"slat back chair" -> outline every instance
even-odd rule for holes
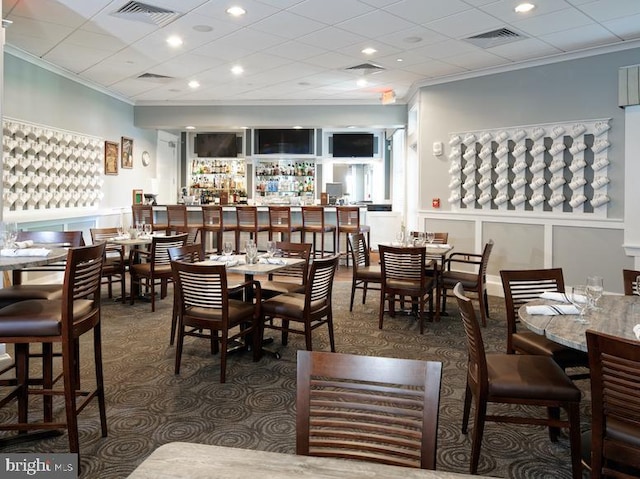
[[[640,477],[640,385],[638,381],[640,374],[640,345],[637,341],[620,338],[587,329],[586,334],[588,351],[591,368],[591,395],[592,413],[591,436],[591,456],[590,460],[591,478],[598,479],[602,477],[629,478]]]
[[[173,236],[153,236],[150,251],[138,250],[133,251],[134,255],[130,260],[131,286],[130,303],[134,304],[136,293],[137,295],[143,282],[150,291],[152,312],[155,312],[155,288],[159,282],[161,287],[160,296],[160,300],[167,296],[167,283],[172,280],[171,260],[168,253],[169,249],[186,245],[188,236],[187,233]]]
[[[17,431],[67,429],[70,453],[79,453],[78,415],[93,398],[98,400],[99,413],[102,437],[107,437],[106,412],[102,368],[100,296],[101,276],[105,245],[101,243],[96,245],[70,248],[67,255],[64,277],[64,290],[61,300],[35,299],[15,303],[0,310],[0,339],[2,343],[11,343],[15,345],[16,389],[0,401],[1,406],[8,405],[12,397],[18,400],[18,423],[0,425],[0,429]],[[95,375],[94,390],[81,392],[79,370],[80,358],[79,343],[80,335],[93,331],[93,342]],[[29,379],[29,344],[41,344],[43,349],[43,374],[40,388],[32,388],[33,382]],[[63,387],[54,389],[52,362],[52,346],[55,342],[61,345]],[[43,396],[44,408],[43,421],[28,421],[28,402],[30,394]],[[64,395],[66,421],[54,421],[50,398],[55,395]],[[78,404],[78,398],[83,398]]]
[[[234,288],[235,291],[241,291],[248,287],[252,287],[255,304],[240,300],[230,299],[229,295],[234,291],[228,288],[226,269],[224,265],[210,265],[173,261],[172,266],[177,293],[179,312],[178,338],[176,345],[175,373],[179,375],[185,335],[210,339],[211,354],[220,353],[220,382],[224,383],[226,379],[227,348],[230,342],[240,338],[253,338],[253,359],[257,362],[261,353],[259,326],[261,301],[260,285],[256,280],[243,283]],[[203,333],[202,330],[209,330],[211,333]],[[250,347],[248,341],[245,347]]]
[[[441,362],[379,357],[299,350],[297,360],[296,441],[296,452],[300,455],[354,459],[386,464],[435,470],[439,403],[442,368]]]
[[[276,247],[285,258],[296,258],[304,260],[302,263],[289,266],[269,275],[268,281],[261,281],[261,285],[263,298],[273,297],[278,294],[289,293],[304,293],[306,283],[308,279],[311,250],[311,244],[304,243],[276,242]]]
[[[274,233],[279,233],[281,242],[290,242],[292,233],[297,232],[301,232],[303,226],[301,225],[292,224],[291,215],[291,210],[289,206],[269,206],[269,240],[273,240]]]
[[[636,278],[640,275],[640,271],[635,270],[623,269],[623,276],[624,294],[629,296],[632,295],[637,294],[639,285],[637,285]]]
[[[112,285],[115,280],[120,281],[121,294],[123,303],[126,302],[126,288],[125,284],[126,272],[126,266],[124,246],[115,244],[107,244],[109,240],[118,236],[118,229],[114,227],[108,228],[91,228],[90,231],[93,245],[104,241],[106,243],[105,250],[105,259],[102,272],[103,277],[106,281],[108,292],[108,297],[112,298],[113,294],[112,289]]]
[[[314,260],[311,265],[308,280],[306,284],[304,293],[284,293],[262,302],[262,309],[265,328],[281,331],[283,345],[287,345],[289,333],[305,335],[305,345],[307,350],[312,350],[312,331],[326,324],[328,330],[331,351],[335,351],[332,308],[332,291],[335,273],[338,264],[339,256],[335,256]],[[289,323],[299,323],[301,327],[293,326]],[[281,320],[280,325],[275,322],[276,317]]]
[[[380,265],[370,265],[370,251],[363,233],[349,234],[348,240],[350,244],[350,249],[352,257],[353,268],[352,275],[352,283],[350,303],[350,311],[352,311],[356,289],[362,289],[363,293],[362,300],[362,304],[365,304],[367,292],[371,283],[380,285],[382,281]],[[378,288],[370,288],[376,290],[380,290],[379,286]]]
[[[477,474],[481,445],[486,421],[521,424],[544,425],[548,427],[550,438],[553,442],[557,441],[560,428],[569,428],[571,462],[573,479],[582,479],[581,455],[580,406],[581,392],[552,358],[538,355],[486,354],[481,332],[471,300],[466,296],[461,282],[454,287],[454,291],[466,335],[468,354],[467,381],[463,411],[462,430],[463,434],[467,433],[472,401],[475,405],[470,468],[470,474]],[[520,413],[511,414],[505,413],[487,415],[487,405],[490,403],[527,405],[546,408],[547,416],[524,416]],[[564,409],[568,416],[567,420],[560,419],[560,409]]]
[[[504,270],[500,271],[504,293],[506,310],[507,330],[507,354],[516,354],[514,353],[541,355],[552,357],[563,369],[578,367],[588,368],[588,358],[586,353],[572,349],[554,342],[543,336],[527,330],[518,331],[517,326],[519,322],[518,311],[524,304],[539,297],[544,292],[565,292],[563,273],[562,268],[549,268],[551,269],[519,270]],[[589,374],[573,374],[571,378],[576,379],[586,378]]]
[[[411,297],[411,305],[417,309],[418,318],[420,326],[420,334],[424,334],[424,315],[425,303],[429,300],[429,312],[433,317],[433,295],[435,283],[433,277],[425,274],[426,251],[424,247],[399,247],[380,245],[379,249],[381,264],[381,298],[379,312],[379,328],[382,329],[386,303],[388,303],[391,316],[395,315],[395,302],[403,303],[406,297]]]

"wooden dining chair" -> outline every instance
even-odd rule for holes
[[[420,334],[424,334],[424,323],[425,303],[429,301],[429,314],[433,319],[433,295],[436,283],[433,276],[429,277],[425,273],[426,251],[424,247],[400,247],[380,245],[379,249],[381,268],[381,289],[379,313],[379,329],[382,329],[385,310],[385,305],[389,303],[389,314],[395,317],[395,303],[405,304],[405,298],[410,298],[412,311],[416,313],[419,322]]]
[[[442,369],[441,362],[298,350],[297,358],[296,441],[296,454],[308,456],[334,457],[425,469],[436,469],[439,404]]]
[[[489,240],[484,246],[482,254],[468,253],[459,252],[453,253],[446,259],[443,265],[443,269],[439,276],[439,282],[441,287],[442,303],[441,311],[446,312],[447,291],[452,289],[460,281],[466,291],[475,293],[478,301],[482,325],[486,327],[489,310],[486,275],[489,260],[494,244],[493,240]],[[468,265],[475,270],[471,272],[452,269],[453,264],[457,267]]]
[[[637,294],[638,288],[636,280],[637,277],[640,276],[640,271],[635,270],[623,269],[623,278],[624,294],[628,296]]]
[[[249,238],[258,243],[258,236],[260,232],[269,232],[269,225],[261,223],[260,224],[257,207],[253,206],[236,206],[236,212],[237,222],[235,230],[235,243],[236,253],[239,253],[241,249],[240,239],[243,232],[249,233]]]
[[[548,269],[514,270],[500,270],[505,299],[507,328],[507,355],[516,353],[542,355],[553,358],[565,372],[569,368],[589,368],[589,363],[587,354],[552,341],[542,335],[529,331],[521,331],[517,329],[519,323],[518,310],[529,301],[539,298],[543,292],[565,292],[562,268],[552,268]],[[569,376],[573,379],[582,379],[590,377],[588,373],[577,373]]]
[[[312,255],[314,259],[319,251],[321,257],[325,257],[325,234],[332,233],[332,250],[331,254],[335,254],[338,250],[337,246],[336,225],[332,224],[326,223],[325,218],[325,208],[321,206],[302,206],[302,242],[306,242],[309,234],[312,236],[310,243],[312,244]],[[320,250],[318,250],[316,241],[317,235],[320,235]]]
[[[349,265],[349,259],[351,255],[351,245],[348,240],[349,235],[360,233],[366,236],[366,244],[370,246],[370,237],[371,229],[369,225],[362,224],[360,218],[360,206],[337,206],[337,241],[340,246],[340,236],[344,234],[346,247],[345,260],[347,268]],[[339,251],[341,248],[339,245]]]
[[[365,238],[365,234],[360,233],[349,235],[348,240],[350,244],[350,250],[352,257],[353,268],[352,273],[352,284],[350,302],[350,313],[353,309],[354,300],[356,290],[361,289],[363,293],[362,298],[362,304],[366,304],[366,296],[369,289],[376,290],[380,290],[382,279],[381,269],[379,264],[371,265],[370,258],[370,251]],[[370,288],[370,284],[378,285],[378,287]]]
[[[22,301],[0,309],[0,342],[15,345],[15,388],[0,401],[1,408],[8,405],[13,399],[17,400],[18,410],[17,423],[0,423],[0,430],[21,431],[67,429],[70,453],[79,453],[78,415],[92,399],[97,399],[98,403],[101,433],[103,437],[107,437],[106,411],[102,367],[101,336],[101,306],[100,299],[101,273],[104,257],[104,242],[97,245],[69,248],[65,265],[63,294],[61,299],[35,299]],[[94,388],[90,391],[80,389],[79,365],[80,361],[80,337],[87,332],[93,332],[94,367],[95,371]],[[29,363],[30,356],[29,347],[34,344],[41,344],[43,349],[43,368],[41,381],[35,384],[30,377],[32,373]],[[52,362],[52,344],[61,344],[62,370],[62,388],[54,386]],[[28,417],[30,395],[43,397],[44,412],[42,421],[30,421]],[[66,420],[54,420],[50,401],[45,401],[61,394],[64,398]]]
[[[172,235],[185,233],[188,225],[187,207],[183,204],[179,204],[175,205],[166,205],[167,221],[166,235]]]
[[[152,231],[166,231],[168,226],[166,223],[156,223],[154,215],[153,208],[151,205],[135,204],[132,207],[132,219],[133,223],[132,226],[135,227],[137,223],[148,224],[152,224]]]
[[[591,372],[591,402],[592,416],[589,466],[592,479],[606,477],[630,479],[640,477],[640,385],[638,381],[640,374],[640,342],[626,339],[587,329],[586,336]]]
[[[100,242],[105,242],[105,259],[102,271],[103,280],[106,280],[108,295],[111,299],[113,295],[113,283],[116,281],[120,283],[122,303],[126,303],[126,288],[125,283],[127,262],[125,258],[125,253],[124,246],[108,243],[109,240],[118,236],[118,230],[115,226],[110,228],[91,228],[90,231],[93,245]]]
[[[559,428],[569,428],[570,449],[573,479],[582,479],[581,462],[580,404],[581,392],[553,359],[549,356],[521,354],[486,354],[481,331],[471,301],[465,294],[462,283],[457,283],[453,291],[457,301],[466,336],[468,353],[467,377],[462,424],[462,433],[467,434],[472,402],[474,403],[474,422],[472,436],[470,474],[477,474],[482,440],[486,421],[516,424],[546,425],[549,429],[550,438],[554,443],[558,440]],[[501,413],[487,414],[487,406],[492,403],[543,407],[547,409],[547,417],[516,414]],[[566,410],[568,418],[564,420],[560,418],[560,409]]]
[[[269,240],[273,240],[274,234],[280,234],[280,242],[286,242],[291,243],[291,237],[293,233],[302,231],[302,224],[293,224],[291,218],[291,208],[288,206],[268,206],[269,216]]]
[[[311,251],[311,244],[305,243],[276,242],[276,247],[284,258],[293,258],[302,259],[303,262],[280,269],[269,275],[267,281],[261,281],[262,294],[265,299],[281,294],[288,293],[304,293],[306,284],[308,279]]]
[[[228,288],[226,267],[222,265],[197,264],[180,261],[171,261],[174,280],[174,285],[177,289],[177,299],[179,315],[178,335],[176,344],[175,373],[179,375],[185,335],[210,339],[211,355],[220,352],[220,382],[224,383],[226,379],[227,350],[231,341],[244,338],[246,348],[252,347],[254,362],[260,358],[261,349],[259,329],[261,301],[260,285],[258,281],[250,281],[240,284],[234,289],[242,291],[251,286],[254,303],[229,298],[234,291]],[[206,329],[211,333],[203,333]]]
[[[205,252],[215,252],[222,254],[224,232],[235,232],[236,228],[236,224],[226,224],[224,221],[224,213],[221,205],[201,205],[202,213],[202,221],[203,223],[201,237],[201,241],[205,246]],[[210,250],[210,245],[212,249],[215,242],[215,248]],[[210,240],[210,234],[212,237]]]

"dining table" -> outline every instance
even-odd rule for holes
[[[180,442],[172,442],[160,446],[129,475],[129,479],[244,479],[248,477],[258,477],[262,479],[334,479],[338,478],[363,479],[487,479],[487,476],[482,476],[381,464],[372,462],[298,455],[221,446]]]
[[[530,306],[554,305],[564,304],[557,301],[546,299],[536,299],[529,302],[519,308],[518,313],[520,321],[530,330],[538,334],[543,335],[552,341],[577,350],[587,351],[586,337],[585,333],[588,329],[626,339],[639,340],[634,331],[635,325],[640,325],[640,296],[626,296],[610,294],[605,294],[598,300],[596,309],[587,308],[584,318],[584,322],[579,321],[579,316],[575,314],[531,314],[527,311]],[[640,326],[636,329],[640,330]]]

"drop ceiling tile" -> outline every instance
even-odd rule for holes
[[[142,22],[119,18],[112,16],[107,13],[102,12],[93,18],[91,22],[83,25],[82,29],[88,31],[98,33],[108,33],[128,43],[136,41],[157,30],[158,26]]]
[[[377,58],[401,52],[401,50],[390,45],[377,42],[374,40],[367,40],[338,49],[337,52],[359,59],[362,63],[369,62],[375,63]],[[362,53],[362,49],[373,47],[377,50],[375,53],[369,55]]]
[[[361,41],[367,38],[348,31],[341,28],[328,27],[300,37],[296,40],[306,44],[322,46],[328,50],[336,50]]]
[[[252,0],[242,0],[242,7],[246,10],[246,14],[239,17],[233,17],[226,13],[226,9],[233,3],[229,2],[211,1],[202,4],[201,6],[194,10],[194,14],[201,15],[232,23],[234,25],[244,27],[260,21],[278,12],[279,9],[263,2]]]
[[[23,17],[13,17],[14,24],[10,28],[6,29],[6,39],[8,43],[29,52],[33,52],[36,56],[40,56],[73,32],[73,29],[69,27],[40,21],[36,21]]]
[[[507,0],[502,0],[480,7],[480,10],[497,18],[504,22],[511,23],[528,19],[562,10],[571,8],[571,5],[564,0],[533,0],[532,3],[536,4],[534,9],[525,13],[516,13],[514,7],[521,1]]]
[[[373,7],[357,0],[323,0],[320,2],[316,0],[307,0],[297,4],[289,9],[290,12],[310,18],[316,21],[324,23],[328,25],[332,25],[372,11]]]
[[[448,37],[427,28],[418,26],[408,29],[377,37],[378,41],[395,47],[402,50],[415,48],[423,45],[427,45],[441,42],[448,39]]]
[[[80,5],[80,12],[75,11],[78,7],[71,8],[54,0],[20,0],[9,13],[4,10],[5,6],[3,3],[3,18],[13,19],[13,15],[31,19],[46,19],[48,23],[77,28],[86,22],[88,17],[87,12],[82,12],[82,6]]]
[[[515,62],[528,60],[561,53],[561,50],[541,40],[531,38],[518,41],[487,49],[492,53]]]
[[[419,24],[423,24],[449,16],[467,10],[474,10],[468,4],[458,0],[449,0],[446,2],[429,2],[422,0],[403,0],[383,8],[384,10],[413,23]]]
[[[425,24],[426,27],[444,35],[454,38],[462,38],[494,29],[503,27],[504,23],[496,18],[485,13],[475,10],[468,10],[463,12],[456,14]]]
[[[258,31],[275,33],[280,36],[292,39],[305,34],[324,28],[325,24],[286,11],[282,11],[253,24],[251,28]]]
[[[609,43],[619,42],[620,39],[604,28],[599,25],[590,25],[592,26],[581,27],[561,32],[554,33],[547,35],[541,36],[540,39],[563,51],[567,51],[592,47],[598,45],[603,45]]]
[[[76,73],[82,72],[88,68],[98,63],[108,56],[110,52],[99,52],[92,48],[69,44],[60,44],[44,55],[43,59],[70,71]]]
[[[250,28],[244,28],[222,38],[216,41],[218,43],[228,45],[232,44],[244,49],[251,51],[261,51],[270,49],[287,41],[283,37],[263,32]]]
[[[633,15],[604,22],[603,25],[609,30],[617,36],[625,40],[640,39],[640,14]]]
[[[116,52],[127,47],[126,43],[105,33],[99,33],[78,29],[73,32],[64,40],[64,44],[68,44],[92,48],[101,51]]]
[[[445,59],[450,56],[453,56],[471,52],[478,50],[479,48],[469,43],[455,40],[448,40],[432,45],[428,45],[414,49],[409,52],[405,52],[405,54],[409,54],[422,55],[427,58],[438,59]]]
[[[601,22],[633,15],[640,13],[640,2],[636,0],[600,0],[602,1],[587,3],[580,6],[581,10],[599,22]]]
[[[511,63],[510,60],[490,52],[481,50],[471,52],[447,57],[445,62],[458,66],[467,70],[479,70]]]
[[[271,53],[278,56],[292,60],[302,61],[306,61],[307,58],[327,53],[326,49],[301,43],[297,41],[289,41],[278,45],[278,46],[271,50]]]
[[[291,63],[291,61],[282,57],[271,55],[265,52],[259,52],[239,59],[239,61],[242,65],[245,71],[243,76],[257,75],[255,74],[267,73],[268,70]]]
[[[407,21],[395,16],[379,10],[377,10],[343,22],[338,23],[337,26],[348,31],[367,37],[374,38],[383,35],[411,28],[416,26],[415,24]]]
[[[306,63],[323,68],[332,69],[344,69],[358,63],[359,59],[354,57],[336,52],[329,52],[304,59]]]
[[[593,20],[586,15],[574,9],[565,9],[547,14],[534,16],[523,20],[514,22],[513,25],[523,33],[529,36],[537,36],[544,35],[560,31],[584,26],[593,24]]]
[[[407,69],[409,71],[424,76],[422,77],[431,78],[441,76],[453,75],[454,74],[464,72],[464,69],[458,66],[435,60],[431,60],[421,64],[409,66]]]

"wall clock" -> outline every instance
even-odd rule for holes
[[[141,159],[142,159],[142,165],[146,167],[147,166],[149,165],[151,160],[150,155],[147,151],[143,151]]]

